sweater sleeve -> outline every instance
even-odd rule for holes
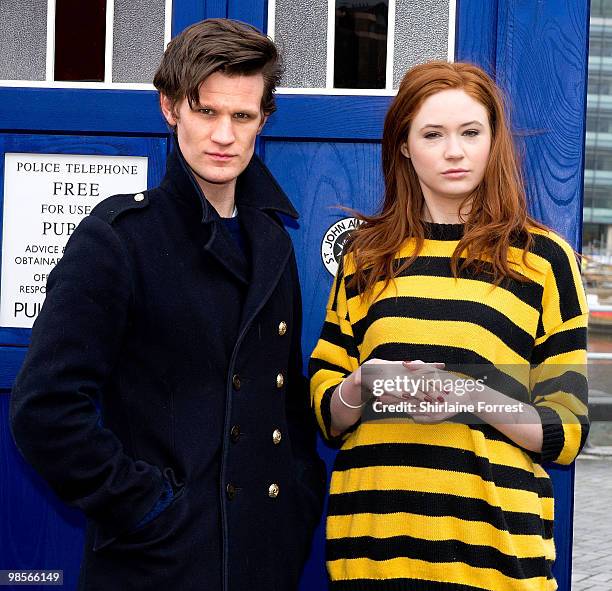
[[[341,381],[358,368],[359,364],[359,354],[355,341],[351,324],[348,316],[347,297],[342,263],[333,283],[326,309],[326,314],[320,337],[310,359],[309,367],[311,400],[320,430],[325,438],[333,443],[339,443],[345,439],[358,423],[335,438],[331,433],[331,399],[334,391]]]
[[[588,312],[585,295],[576,258],[570,246],[557,237],[551,240],[550,267],[544,284],[540,329],[532,355],[532,368],[530,382],[532,401],[541,418],[543,429],[542,462],[553,462],[565,465],[572,463],[584,445],[589,430],[587,368],[586,361]]]

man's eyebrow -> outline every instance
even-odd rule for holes
[[[477,125],[483,127],[483,125],[480,121],[476,120],[475,120],[460,124],[459,128],[460,127],[463,127],[473,125]],[[426,128],[443,129],[444,127],[443,125],[433,124],[425,124],[421,129],[421,131]]]

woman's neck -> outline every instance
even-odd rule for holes
[[[423,205],[423,212],[422,216],[424,221],[441,224],[461,224],[465,222],[469,213],[469,203],[464,205],[463,209],[459,212],[456,202],[451,202],[447,204],[437,203],[433,203],[426,199]]]

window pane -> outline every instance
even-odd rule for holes
[[[39,0],[0,0],[0,79],[7,80],[45,80],[47,21],[47,2]]]
[[[55,71],[54,80],[59,81],[104,81],[106,16],[106,0],[56,0],[55,39]]]
[[[336,0],[335,46],[334,51],[334,88],[385,88],[386,80],[386,70],[388,19],[388,0]]]
[[[151,83],[164,51],[165,0],[114,0],[113,65],[113,82]]]
[[[397,88],[405,72],[414,65],[433,60],[448,60],[449,21],[449,0],[429,0],[425,2],[415,2],[411,0],[396,0],[394,47],[393,86]]]
[[[307,88],[321,88],[326,86],[326,70],[328,9],[326,0],[306,0],[302,2],[296,2],[292,0],[275,0],[275,16],[274,39],[280,49],[284,65],[284,74],[280,85],[284,87]]]

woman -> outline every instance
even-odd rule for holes
[[[482,70],[470,64],[436,62],[414,67],[405,76],[385,120],[382,145],[385,197],[379,214],[362,217],[364,223],[351,236],[330,295],[325,322],[310,364],[312,400],[322,433],[340,446],[332,477],[327,523],[327,557],[332,589],[547,591],[557,588],[550,569],[554,560],[552,485],[541,463],[571,464],[582,447],[588,431],[585,376],[587,308],[575,255],[568,243],[527,215],[525,194],[499,90]],[[419,384],[411,393],[388,390],[372,404],[361,395],[364,368],[391,373]],[[403,420],[377,421],[376,408],[391,401],[408,400]],[[466,377],[479,375],[481,386],[466,393],[451,365]],[[425,387],[422,377],[438,379]]]

